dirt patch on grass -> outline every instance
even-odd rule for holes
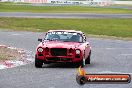
[[[25,50],[18,48],[13,47],[4,45],[0,45],[0,69],[12,68],[13,67],[24,65],[28,64],[34,61],[34,60],[33,57],[34,59],[33,53],[26,50]]]
[[[21,57],[21,55],[16,49],[12,49],[4,46],[0,46],[0,61],[11,60],[15,60]]]

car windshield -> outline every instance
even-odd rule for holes
[[[74,32],[48,32],[46,35],[44,40],[54,41],[58,41],[69,42],[82,42],[82,38],[81,34]]]

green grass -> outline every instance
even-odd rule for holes
[[[8,29],[18,31],[32,31],[43,32],[47,31],[51,29],[67,29],[80,30],[86,33],[86,34],[101,35],[113,36],[120,37],[127,37],[132,38],[132,19],[52,19],[32,18],[0,18],[0,28],[4,30],[4,29]]]
[[[38,12],[42,13],[44,12],[48,13],[51,12],[63,12],[67,13],[65,12],[75,13],[79,12],[88,13],[132,13],[132,10],[125,9],[121,9],[107,8],[96,7],[82,6],[60,6],[62,7],[58,6],[31,6],[27,4],[28,5],[19,5],[11,3],[0,3],[0,12]]]

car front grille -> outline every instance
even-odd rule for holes
[[[60,61],[65,62],[69,62],[73,59],[71,58],[65,58],[53,57],[47,57],[46,59],[47,61],[51,61],[60,62],[58,61],[62,62]]]
[[[51,55],[54,56],[67,56],[67,49],[65,48],[51,48]]]

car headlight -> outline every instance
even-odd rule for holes
[[[38,50],[38,52],[43,52],[43,48],[39,47]]]
[[[80,54],[80,50],[76,50],[76,52],[75,50],[76,54]]]

